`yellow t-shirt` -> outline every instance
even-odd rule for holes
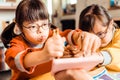
[[[110,54],[112,58],[112,60],[110,64],[106,66],[107,69],[111,71],[116,71],[114,72],[119,71],[120,71],[120,29],[116,29],[113,37],[111,42],[105,47],[100,50],[103,50],[108,51]]]

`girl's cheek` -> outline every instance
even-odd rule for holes
[[[112,39],[112,36],[107,37],[109,36],[105,37],[107,38],[102,39],[102,42],[101,47],[104,47],[108,45]]]
[[[45,34],[48,38],[49,35],[49,32],[48,30]]]
[[[102,47],[108,46],[107,45],[106,43],[102,43],[101,46]]]

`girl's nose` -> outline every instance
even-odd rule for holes
[[[42,27],[38,27],[37,33],[41,33],[45,30],[43,30]]]

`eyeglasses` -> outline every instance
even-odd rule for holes
[[[106,37],[107,32],[108,34],[109,25],[106,30],[103,32],[93,33],[96,35],[100,38],[102,39]]]
[[[48,30],[50,28],[51,24],[52,23],[48,23],[46,24],[42,24],[41,26],[37,24],[32,24],[28,26],[25,26],[23,25],[24,28],[28,29],[33,32],[37,32],[41,27],[43,30]]]

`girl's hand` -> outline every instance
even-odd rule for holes
[[[44,49],[44,51],[50,55],[52,57],[59,57],[63,56],[64,48],[64,46],[65,38],[60,36],[59,33],[58,29],[54,30],[53,31],[53,36],[49,38],[46,42]]]
[[[89,75],[85,70],[81,69],[73,69],[71,70],[67,70],[59,72],[54,75],[55,79],[56,80],[93,80],[92,76]]]
[[[96,50],[100,47],[101,43],[101,39],[97,36],[93,34],[88,32],[83,31],[81,32],[76,32],[75,31],[74,36],[76,40],[73,41],[78,45],[78,46],[80,50],[80,52],[81,50],[83,54],[96,52]],[[77,37],[77,38],[76,39],[76,37]]]

